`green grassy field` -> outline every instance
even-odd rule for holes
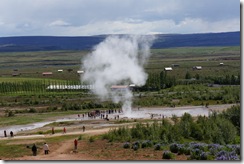
[[[155,71],[157,72],[162,71],[164,67],[168,67],[174,64],[179,64],[179,67],[175,67],[171,74],[181,76],[184,72],[188,71],[192,71],[192,67],[198,65],[202,65],[203,69],[197,73],[204,74],[210,74],[213,72],[218,71],[218,74],[231,73],[229,74],[239,71],[240,73],[240,49],[239,45],[234,47],[188,47],[178,48],[156,49],[151,49],[151,56],[148,62],[145,66],[146,71],[149,72]],[[0,82],[2,78],[11,77],[15,70],[19,70],[16,72],[20,73],[20,77],[29,78],[56,79],[60,79],[67,80],[67,79],[79,81],[80,77],[76,71],[80,69],[81,65],[81,61],[83,57],[89,53],[88,51],[42,51],[38,52],[22,52],[0,53],[0,68],[1,66],[0,75]],[[42,72],[53,72],[53,75],[45,77],[42,74]],[[218,66],[220,62],[224,63],[223,67]],[[63,69],[62,73],[58,73],[58,69]],[[67,70],[72,69],[72,72]]]
[[[208,87],[208,83],[213,83],[210,78],[235,78],[240,76],[241,68],[241,61],[240,46],[234,47],[187,47],[160,49],[152,49],[150,58],[145,66],[145,70],[148,74],[147,88],[156,87],[156,90],[145,90],[142,97],[135,95],[133,105],[138,106],[153,106],[192,105],[211,104],[234,103],[240,101],[240,85],[230,87],[224,86],[217,89]],[[72,105],[74,104],[82,106],[81,109],[89,103],[91,110],[95,104],[103,104],[96,96],[86,91],[79,90],[75,91],[68,90],[56,91],[49,91],[45,88],[51,84],[80,84],[80,76],[77,72],[81,66],[81,59],[90,52],[87,51],[42,51],[38,52],[12,52],[0,53],[0,88],[1,92],[0,107],[2,107],[0,113],[3,117],[5,107],[12,108],[19,108],[22,110],[32,108],[36,109],[42,107],[45,109],[47,105],[53,108],[57,108],[60,110],[62,106]],[[173,71],[167,72],[167,76],[175,78],[177,85],[167,88],[157,88],[159,84],[159,76],[166,66],[171,68],[172,64],[178,64],[178,67],[172,67]],[[191,78],[199,77],[196,84],[191,84],[191,79],[185,79],[186,73],[190,74]],[[53,72],[53,75],[47,76],[42,75],[43,71]],[[192,66],[202,66],[202,70],[193,70]],[[16,122],[9,123],[4,121],[5,117],[1,122],[5,125],[15,124]],[[39,117],[33,117],[33,121],[38,121]],[[19,76],[13,76],[12,73],[19,73]],[[58,72],[58,69],[63,69],[62,73]],[[220,63],[225,63],[221,67]],[[43,110],[49,112],[53,110]],[[20,123],[23,121],[17,119]],[[184,91],[189,90],[189,92]]]

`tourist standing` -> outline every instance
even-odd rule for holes
[[[74,149],[77,150],[77,148],[78,142],[76,138],[74,141]]]
[[[13,131],[10,131],[10,136],[13,137]]]
[[[37,148],[35,144],[33,144],[32,148],[33,156],[36,156],[37,154]]]
[[[52,134],[56,133],[54,132],[54,128],[52,126]]]
[[[44,153],[45,155],[49,153],[49,147],[47,143],[44,143],[43,147]]]

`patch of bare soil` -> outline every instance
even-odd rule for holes
[[[62,143],[56,143],[52,145],[52,149],[48,155],[44,155],[44,153],[43,152],[39,152],[37,156],[26,156],[18,158],[11,160],[96,160],[101,161],[105,160],[128,161],[139,161],[137,160],[149,161],[147,160],[153,161],[166,160],[162,158],[163,151],[162,150],[158,151],[157,151],[152,148],[146,148],[142,149],[142,148],[135,151],[132,149],[125,149],[122,147],[123,143],[109,143],[108,141],[104,140],[97,140],[93,142],[85,141],[83,140],[78,142],[78,150],[74,152],[73,144],[73,140],[69,140]],[[187,156],[183,155],[177,155],[175,159],[173,160],[187,160]]]
[[[91,153],[83,153],[79,151],[84,149],[84,144],[89,141],[79,141],[78,146],[78,150],[74,150],[74,141],[73,139],[71,140],[64,141],[60,143],[55,143],[49,144],[50,151],[48,155],[45,155],[43,149],[42,151],[42,147],[39,147],[38,150],[37,156],[33,156],[31,150],[29,150],[31,155],[27,155],[22,157],[7,159],[3,159],[6,160],[95,160],[97,159],[89,154]],[[83,132],[83,134],[92,135],[98,135],[106,132],[111,128],[103,128],[105,129],[91,130]],[[25,140],[21,141],[18,140],[16,141],[13,140],[13,143],[26,144],[28,141]],[[49,135],[45,137],[51,137],[65,135],[60,133],[61,134]],[[29,144],[35,143],[40,141],[40,139],[36,139],[38,140],[33,140],[29,141],[32,142]],[[80,134],[80,132],[73,132],[68,134],[74,134]],[[23,139],[26,137],[22,136],[20,137]]]
[[[6,160],[97,160],[101,161],[106,160],[129,160],[133,161],[142,160],[149,160],[153,161],[164,160],[162,158],[163,150],[157,151],[153,148],[149,148],[139,149],[135,151],[132,149],[123,149],[123,143],[109,142],[106,140],[95,140],[94,142],[90,142],[86,140],[82,140],[78,141],[78,148],[75,152],[74,147],[73,140],[68,140],[61,143],[55,143],[49,144],[50,149],[50,153],[48,155],[44,155],[42,148],[38,149],[38,155],[33,157],[30,149],[30,154],[22,157],[11,159]],[[83,132],[90,135],[96,135],[104,133],[110,129],[106,128],[107,129],[92,130]],[[176,156],[175,160],[187,160],[187,157],[184,155]],[[41,141],[37,139],[36,141]],[[32,142],[33,144],[33,139]],[[22,141],[17,141],[20,142]]]

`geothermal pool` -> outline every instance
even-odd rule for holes
[[[180,107],[176,108],[142,108],[132,109],[131,112],[127,112],[126,116],[122,114],[121,117],[136,118],[148,119],[149,117],[150,119],[153,114],[153,118],[157,118],[161,116],[168,117],[172,117],[172,115],[175,115],[179,117],[183,115],[184,113],[188,113],[192,115],[193,116],[198,116],[200,115],[205,116],[203,115],[208,116],[210,111],[208,108],[202,107]]]
[[[118,113],[108,114],[108,118],[110,119],[114,119],[116,118],[114,117],[119,115],[119,119],[131,119],[135,118],[140,119],[150,119],[153,117],[154,119],[166,117],[170,117],[173,115],[175,115],[179,117],[183,115],[184,113],[188,113],[192,115],[193,116],[197,116],[201,115],[204,116],[208,116],[210,112],[211,111],[207,108],[200,106],[195,106],[193,107],[187,107],[167,108],[134,108],[130,111],[126,111],[126,113]],[[100,117],[92,118],[84,117],[79,117],[79,119],[77,115],[71,115],[73,116],[62,117],[64,118],[53,120],[54,121],[38,122],[34,123],[25,125],[18,125],[3,127],[0,128],[0,138],[4,137],[4,130],[8,131],[7,132],[8,137],[11,130],[15,134],[21,131],[26,131],[35,129],[40,128],[48,124],[55,122],[73,121],[88,120],[97,120],[101,119]],[[107,123],[103,123],[107,126],[109,126]],[[95,125],[98,126],[103,126],[103,124],[99,125]]]

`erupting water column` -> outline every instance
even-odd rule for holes
[[[120,85],[132,83],[138,86],[144,85],[147,79],[147,75],[145,72],[143,67],[147,60],[150,55],[150,47],[154,39],[154,36],[141,36],[135,35],[131,36],[127,35],[121,36],[111,36],[107,37],[104,41],[97,45],[92,52],[86,55],[82,62],[82,70],[84,70],[83,80],[93,85],[94,89],[92,90],[95,94],[99,96],[102,101],[105,100],[112,99],[114,103],[122,102],[122,109],[124,114],[128,117],[130,116],[133,96],[132,91],[128,89],[122,93],[120,92],[111,92],[111,85]]]

